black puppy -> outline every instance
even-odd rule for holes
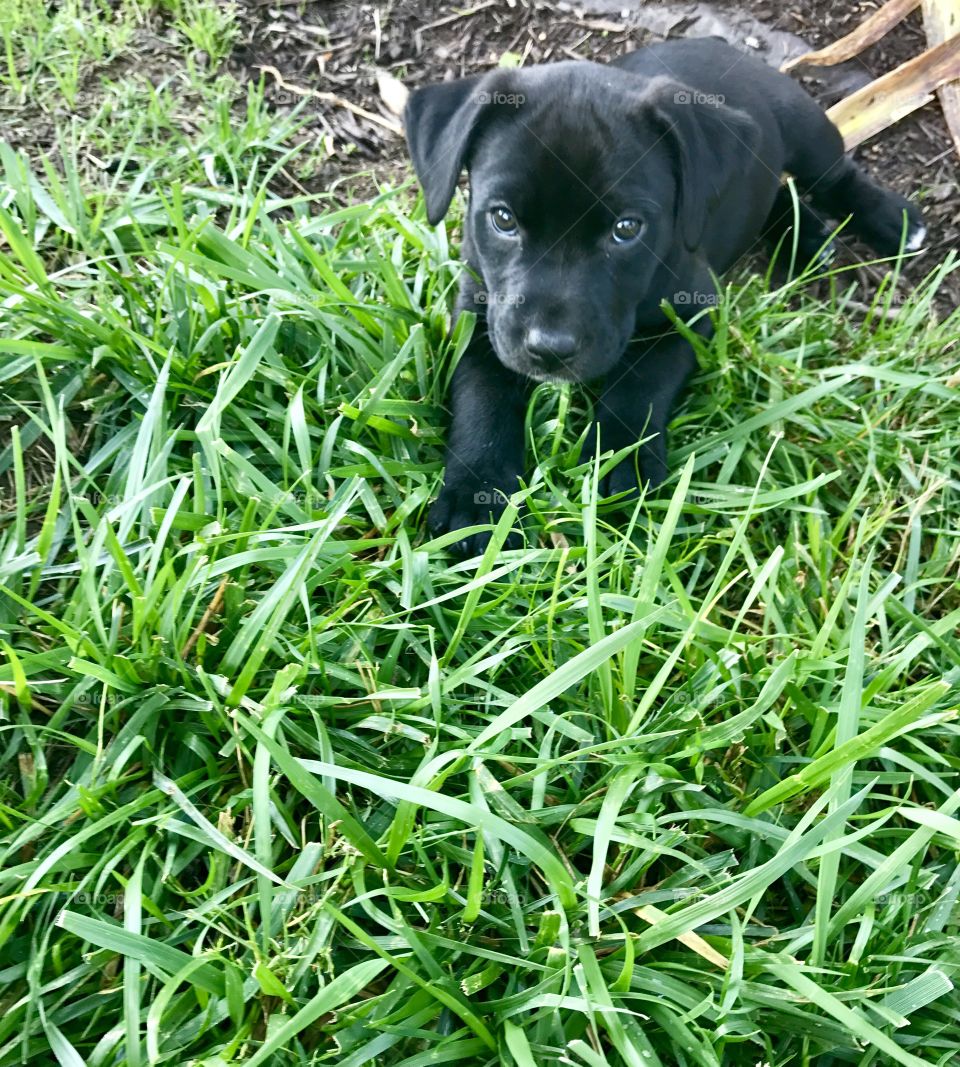
[[[798,84],[759,61],[713,38],[660,43],[626,55],[610,65],[574,61],[487,74],[420,88],[411,95],[404,114],[407,138],[432,225],[446,214],[462,169],[469,171],[470,200],[462,248],[466,262],[456,309],[477,312],[477,328],[453,375],[451,426],[445,480],[429,519],[435,533],[483,523],[502,509],[523,470],[525,407],[534,383],[542,381],[597,381],[599,390],[596,420],[583,458],[655,435],[640,449],[640,471],[631,459],[616,466],[600,488],[609,496],[666,478],[666,427],[674,404],[697,363],[691,345],[671,328],[660,305],[664,299],[689,318],[717,299],[712,273],[722,273],[761,237],[774,244],[792,227],[795,210],[780,175],[786,170],[824,216],[851,221],[848,228],[884,256],[919,248],[925,234],[916,207],[870,180],[844,153],[841,136],[813,99]],[[802,204],[797,237],[800,255],[809,258],[825,243],[827,232],[817,212]],[[457,544],[464,555],[481,550],[490,535],[480,533]],[[708,316],[700,315],[693,328],[705,338],[712,332]]]

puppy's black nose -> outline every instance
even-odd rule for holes
[[[528,331],[525,340],[525,346],[533,361],[545,367],[558,366],[570,360],[575,355],[577,344],[574,335],[558,331],[546,330],[534,327]]]

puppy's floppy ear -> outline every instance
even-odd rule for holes
[[[746,157],[756,152],[761,135],[759,126],[744,112],[725,105],[720,97],[701,93],[659,77],[651,86],[647,97],[650,116],[662,133],[673,157],[678,191],[678,222],[685,246],[692,251],[698,247],[703,237],[709,211],[731,182],[743,171]]]
[[[423,87],[411,93],[404,111],[404,122],[406,137],[415,170],[423,190],[429,223],[434,226],[444,217],[451,201],[459,175],[465,163],[469,146],[482,112],[492,98],[492,79],[490,75],[479,75]]]

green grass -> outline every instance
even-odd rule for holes
[[[175,181],[236,188],[248,178],[228,168],[245,147],[272,147],[291,134],[291,120],[268,112],[262,86],[239,84],[223,64],[240,33],[236,5],[215,0],[69,0],[61,4],[43,4],[28,0],[0,0],[0,95],[5,117],[3,148],[18,147],[28,153],[55,201],[60,187],[74,200],[65,218],[88,216],[96,222],[97,212],[83,201],[95,192],[107,197],[121,189]],[[329,152],[326,145],[317,142],[312,153],[300,151],[285,177],[288,187],[297,188],[299,177],[309,178]],[[20,189],[20,181],[10,181],[9,151],[5,153],[4,203]]]
[[[588,412],[579,391],[541,387],[532,403],[524,549],[502,552],[506,521],[483,558],[457,562],[424,533],[424,514],[441,480],[445,388],[470,324],[448,339],[448,307],[459,269],[445,231],[431,228],[407,188],[346,208],[324,197],[285,199],[274,192],[291,131],[269,127],[254,92],[245,126],[211,119],[193,143],[101,185],[4,153],[0,290],[0,1064],[300,1064],[731,1065],[956,1063],[959,1040],[960,751],[958,747],[960,439],[957,381],[960,314],[936,323],[930,307],[938,276],[909,297],[893,282],[866,294],[839,273],[822,301],[798,286],[771,293],[757,277],[730,283],[698,383],[674,424],[672,481],[625,522],[595,497],[596,471],[576,463]]]
[[[0,41],[3,51],[0,66],[0,85],[22,102],[28,100],[54,106],[60,104],[72,109],[101,93],[96,74],[109,71],[115,60],[142,61],[143,53],[157,46],[137,39],[149,26],[159,31],[169,21],[183,50],[185,65],[195,74],[197,61],[217,67],[229,53],[237,34],[235,3],[216,0],[65,0],[51,5],[31,0],[0,0]]]

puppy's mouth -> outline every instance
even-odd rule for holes
[[[527,366],[520,372],[530,379],[539,383],[545,383],[557,385],[579,382],[585,380],[571,369],[562,368],[548,369]]]
[[[582,358],[572,361],[546,364],[531,359],[525,351],[515,349],[504,351],[494,346],[499,360],[510,370],[534,382],[556,384],[573,384],[593,381],[604,377],[618,361],[599,358]]]
[[[500,361],[511,370],[534,382],[556,384],[571,384],[590,382],[602,378],[612,370],[619,360],[619,356],[611,359],[608,355],[594,352],[581,353],[577,359],[566,361],[558,361],[546,363],[532,359],[525,350],[515,348],[504,350],[495,345],[495,350]]]

